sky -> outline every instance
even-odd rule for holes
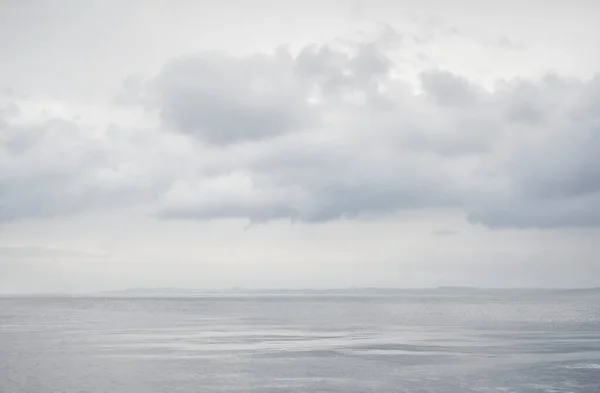
[[[77,293],[145,287],[200,288],[301,288],[478,286],[483,287],[600,287],[600,61],[599,2],[591,0],[474,1],[460,0],[281,1],[103,0],[2,0],[0,8],[0,293]]]

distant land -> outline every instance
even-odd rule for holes
[[[167,287],[135,288],[95,292],[72,292],[60,293],[56,292],[40,293],[0,293],[0,298],[13,297],[121,297],[125,298],[146,297],[207,297],[230,296],[362,296],[483,296],[552,294],[573,295],[600,295],[600,287],[576,288],[540,288],[530,287],[502,288],[490,288],[455,286],[441,286],[429,288],[393,288],[371,287],[356,287],[323,289],[283,288],[263,289],[238,287],[215,289],[171,288]]]
[[[99,295],[116,296],[190,296],[223,295],[341,295],[382,295],[437,294],[449,295],[499,293],[532,293],[556,292],[567,293],[600,293],[600,287],[586,288],[488,288],[453,286],[444,286],[432,288],[386,288],[370,287],[317,289],[259,289],[238,287],[222,289],[146,288],[135,288],[100,292]]]

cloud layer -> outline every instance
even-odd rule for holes
[[[281,47],[273,53],[238,57],[211,52],[171,59],[156,76],[139,84],[124,85],[126,102],[144,107],[147,116],[159,119],[159,127],[141,130],[113,127],[98,133],[72,119],[30,119],[17,100],[6,98],[0,109],[0,221],[68,214],[92,208],[140,207],[163,218],[192,219],[242,218],[258,221],[281,219],[314,222],[388,214],[407,209],[452,209],[462,211],[468,220],[491,227],[551,227],[600,225],[600,78],[582,80],[550,74],[540,78],[499,81],[492,88],[442,69],[422,69],[417,79],[402,73],[403,64],[396,51],[400,36],[388,30],[373,41],[308,46],[296,53]]]

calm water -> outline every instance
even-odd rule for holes
[[[557,294],[450,296],[253,296],[245,297],[155,298],[0,298],[0,393],[32,393],[289,392],[600,392],[600,296]]]

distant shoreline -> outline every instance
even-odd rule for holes
[[[0,298],[15,297],[190,297],[213,296],[225,296],[294,295],[344,295],[348,296],[355,295],[359,296],[426,295],[450,295],[505,294],[550,293],[575,294],[589,294],[600,293],[600,287],[578,288],[538,288],[534,287],[526,288],[495,288],[461,287],[411,288],[393,288],[359,287],[357,288],[304,289],[263,289],[241,288],[213,289],[189,289],[167,288],[135,288],[84,293],[12,293],[0,294]]]
[[[195,293],[202,294],[284,294],[303,294],[316,293],[320,294],[353,293],[417,293],[432,292],[439,293],[444,292],[461,293],[484,292],[511,292],[524,291],[529,292],[533,291],[540,292],[549,291],[554,292],[558,291],[565,292],[600,292],[600,287],[578,288],[538,288],[534,287],[514,288],[491,288],[469,287],[445,287],[423,288],[386,288],[370,287],[311,289],[307,288],[293,289],[276,288],[270,289],[239,288],[217,289],[188,289],[166,288],[135,288],[120,290],[103,291],[98,293],[105,294],[125,294],[148,293],[163,293],[168,294],[172,293],[191,294]]]

